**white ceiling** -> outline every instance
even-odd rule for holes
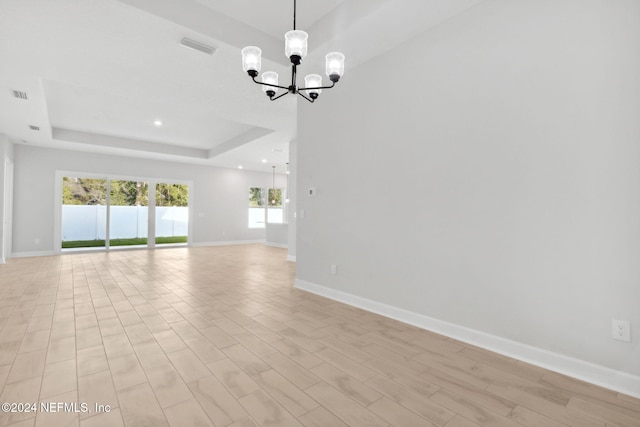
[[[215,11],[216,11],[261,30],[279,40],[283,37],[284,32],[292,29],[293,19],[293,0],[236,0],[232,1],[226,0],[195,0]],[[297,18],[297,29],[309,28],[337,6],[347,0],[300,0]]]
[[[272,103],[241,69],[240,50],[244,45],[259,45],[263,50],[263,70],[274,70],[286,77],[289,71],[281,35],[292,28],[293,0],[0,0],[0,131],[18,143],[33,145],[236,168],[241,165],[248,170],[271,171],[271,165],[284,166],[288,159],[288,143],[296,136],[296,97],[288,95]],[[323,72],[322,60],[326,52],[338,49],[347,55],[345,78],[338,85],[348,84],[349,70],[476,4],[479,0],[298,0],[297,28],[309,32],[309,51],[302,72]],[[183,36],[217,48],[213,56],[178,45]],[[29,100],[14,99],[12,90],[26,91]],[[155,120],[162,120],[162,127],[153,125]],[[30,130],[29,125],[41,127],[39,131]]]

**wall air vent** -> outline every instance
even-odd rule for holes
[[[29,127],[31,130],[38,131],[40,130],[40,127],[38,126],[33,125],[29,125]]]
[[[14,90],[13,91],[13,95],[15,98],[27,100],[28,98],[27,93],[22,91]]]
[[[199,51],[209,55],[213,55],[216,50],[214,47],[201,43],[185,37],[181,40],[179,44],[184,47],[185,47]]]

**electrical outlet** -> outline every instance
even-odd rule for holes
[[[337,273],[337,266],[336,264],[332,264],[331,267],[331,273],[332,275],[336,275]]]
[[[630,322],[626,320],[622,320],[612,319],[612,335],[613,339],[622,341],[627,342],[631,342]]]

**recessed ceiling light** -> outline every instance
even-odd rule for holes
[[[267,159],[262,159],[262,163],[266,163],[267,161]]]
[[[158,127],[162,126],[162,121],[160,120],[155,120],[153,123],[154,125]]]
[[[239,164],[238,169],[243,169],[243,167],[244,166],[240,165]]]

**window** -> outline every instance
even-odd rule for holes
[[[248,224],[249,228],[264,228],[265,224],[264,189],[260,188],[249,188],[249,199],[248,220]]]
[[[266,223],[275,223],[279,224],[284,223],[285,219],[283,202],[284,198],[284,189],[266,189],[253,187],[249,189],[249,209],[248,218],[249,228],[264,228]]]

